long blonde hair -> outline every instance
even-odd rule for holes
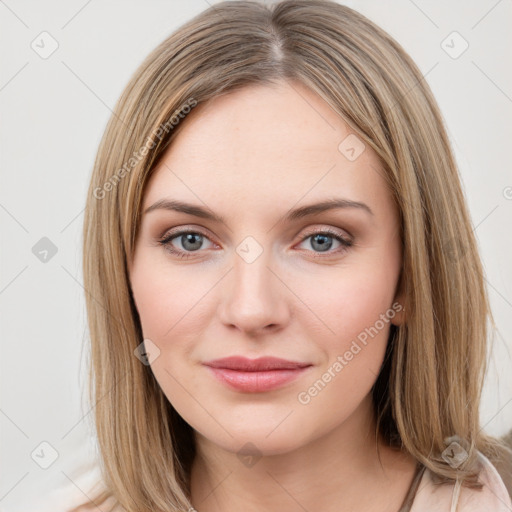
[[[226,1],[210,7],[179,28],[151,52],[132,77],[119,100],[102,139],[94,165],[85,211],[83,269],[91,345],[90,394],[95,406],[95,420],[106,492],[95,500],[96,505],[107,496],[128,512],[189,510],[189,471],[195,452],[192,428],[178,415],[161,390],[150,369],[133,355],[144,337],[131,292],[127,267],[137,238],[143,194],[152,171],[194,107],[250,84],[270,84],[284,80],[300,82],[322,97],[379,156],[385,176],[400,211],[403,248],[403,268],[399,283],[405,293],[406,324],[391,330],[385,362],[373,389],[377,428],[388,444],[407,451],[443,482],[464,479],[464,485],[478,487],[477,449],[493,460],[499,457],[500,442],[482,432],[479,420],[479,406],[487,358],[488,320],[492,322],[481,264],[458,172],[436,102],[421,72],[399,44],[375,24],[354,10],[330,0],[287,0],[269,5],[254,1]],[[456,468],[444,461],[443,452],[454,435],[469,453],[465,462]]]

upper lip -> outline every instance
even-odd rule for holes
[[[204,364],[211,367],[244,371],[263,371],[283,369],[294,369],[303,368],[311,365],[310,363],[296,362],[268,356],[255,359],[251,359],[241,356],[232,356],[205,362]]]

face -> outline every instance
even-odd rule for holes
[[[275,86],[251,86],[197,107],[190,114],[147,185],[143,201],[143,215],[129,276],[153,373],[169,401],[202,439],[235,453],[249,441],[263,454],[285,453],[350,424],[368,408],[372,388],[382,364],[391,324],[402,323],[397,286],[401,265],[401,247],[398,215],[376,154],[350,131],[346,123],[319,97],[298,83]],[[211,362],[233,356],[248,358],[275,357],[289,362],[260,367],[243,367],[240,362]]]

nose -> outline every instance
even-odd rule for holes
[[[237,255],[235,255],[234,267],[224,280],[223,298],[219,307],[219,315],[222,323],[230,328],[236,328],[245,333],[252,335],[262,334],[283,328],[289,320],[290,314],[288,303],[290,293],[274,270],[270,268],[269,262],[265,252],[261,256],[251,263],[245,261]]]

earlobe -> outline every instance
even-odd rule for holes
[[[394,317],[391,319],[391,323],[397,326],[398,326],[402,325],[406,323],[407,316],[406,313],[406,309],[401,301],[395,301],[393,304],[393,309],[395,313]]]
[[[405,295],[401,289],[396,294],[393,302],[392,307],[394,314],[393,318],[391,319],[391,323],[397,326],[401,325],[406,323],[407,315],[405,305]]]
[[[406,323],[407,318],[405,304],[406,300],[404,289],[404,283],[403,268],[399,276],[397,285],[395,291],[395,296],[392,304],[392,308],[395,314],[391,320],[391,323],[397,326],[401,325]]]

